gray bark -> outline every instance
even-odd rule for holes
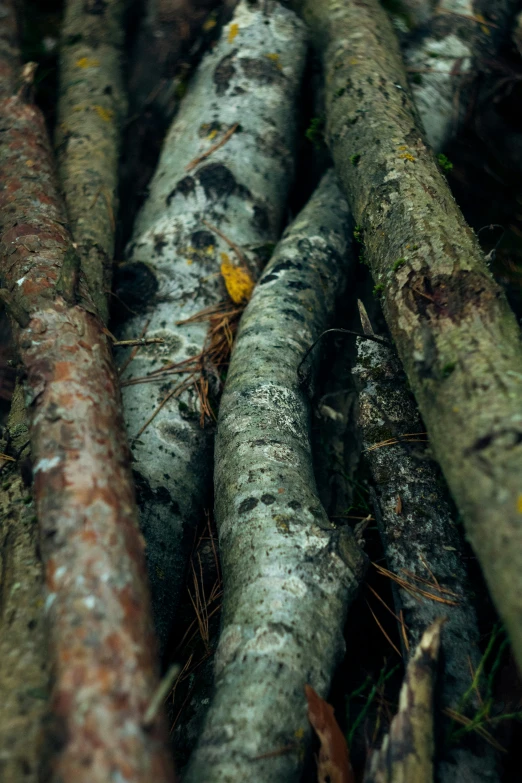
[[[235,260],[234,250],[202,220],[217,228],[248,255],[254,271],[259,261],[247,248],[277,241],[293,171],[296,101],[305,55],[304,27],[293,13],[276,3],[242,1],[216,47],[202,62],[167,137],[149,197],[137,219],[134,236],[128,250],[127,273],[137,285],[144,280],[156,292],[147,311],[130,319],[120,333],[124,339],[139,336],[148,321],[147,337],[163,337],[164,343],[141,348],[125,373],[123,395],[127,426],[131,440],[157,409],[167,392],[188,376],[161,373],[154,383],[125,384],[202,352],[208,327],[205,322],[178,324],[227,296],[218,270],[223,259]],[[201,428],[199,401],[193,387],[177,398],[172,397],[132,446],[143,530],[147,543],[149,571],[158,635],[164,645],[172,621],[195,526],[209,497],[212,438],[212,426]],[[241,125],[226,143],[188,172],[187,167],[237,122]]]
[[[434,452],[465,522],[467,534],[481,564],[496,607],[506,623],[518,664],[522,668],[522,496],[520,480],[522,469],[522,355],[519,327],[499,286],[494,282],[474,233],[468,228],[420,131],[399,50],[390,22],[375,0],[365,0],[364,6],[352,0],[311,0],[303,5],[322,47],[327,89],[327,138],[344,191],[364,235],[365,256],[383,299],[383,310],[427,428]]]
[[[500,44],[505,37],[518,4],[517,0],[440,0],[433,15],[419,31],[414,31],[405,43],[404,54],[409,73],[413,96],[430,144],[438,153],[456,132],[468,108],[474,84],[489,67],[488,61],[495,58]]]
[[[215,461],[216,520],[219,532],[224,586],[222,632],[216,656],[215,694],[200,741],[189,765],[185,783],[253,780],[257,783],[298,780],[303,758],[301,741],[309,735],[304,687],[308,683],[323,697],[327,693],[334,666],[343,647],[342,631],[347,607],[354,597],[364,570],[365,559],[349,529],[332,525],[320,503],[313,475],[309,431],[310,402],[298,378],[298,366],[308,346],[319,336],[332,312],[336,291],[341,288],[348,268],[348,212],[331,172],[284,236],[254,292],[241,323],[220,408]]]
[[[458,711],[462,697],[471,685],[470,661],[475,671],[481,658],[477,619],[463,558],[463,543],[461,530],[454,518],[442,477],[422,443],[404,441],[375,448],[382,441],[425,430],[412,396],[406,389],[400,363],[393,349],[365,340],[357,339],[357,360],[352,370],[359,387],[359,421],[362,437],[363,457],[370,469],[375,488],[376,516],[389,569],[403,579],[433,595],[433,600],[393,583],[396,614],[402,611],[412,654],[426,628],[442,615],[448,618],[441,635],[443,669],[439,674],[439,705]],[[478,780],[489,781],[498,780],[495,752],[491,746],[480,742],[446,750],[438,763],[438,779],[443,783]],[[432,583],[431,588],[404,575],[404,571]],[[438,591],[433,576],[443,589]]]

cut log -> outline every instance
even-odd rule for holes
[[[296,104],[306,49],[304,27],[295,14],[277,3],[242,1],[213,51],[204,58],[167,137],[147,201],[139,215],[123,273],[134,290],[131,307],[142,312],[128,320],[119,335],[124,338],[145,336],[161,338],[163,342],[139,349],[123,376],[125,416],[132,444],[143,531],[145,535],[156,626],[161,644],[166,642],[183,583],[186,562],[192,546],[195,528],[210,500],[213,432],[212,421],[201,427],[201,406],[194,378],[179,363],[198,356],[204,351],[208,326],[203,320],[181,323],[227,298],[219,268],[245,270],[248,258],[250,275],[255,275],[267,246],[278,238],[293,171]]]
[[[348,212],[331,171],[281,240],[242,318],[221,403],[217,435],[215,471],[216,511],[224,586],[222,630],[216,657],[215,693],[199,744],[189,764],[185,783],[249,780],[288,783],[299,779],[303,761],[303,741],[309,737],[305,684],[311,685],[320,695],[326,696],[334,667],[343,648],[343,626],[348,605],[352,602],[364,573],[365,559],[349,528],[332,525],[320,503],[313,475],[309,429],[310,403],[297,372],[304,354],[323,330],[348,271]],[[311,379],[316,362],[309,367]]]
[[[383,310],[428,431],[432,447],[464,520],[467,535],[478,557],[494,601],[507,626],[518,664],[522,669],[522,495],[520,481],[522,467],[522,356],[519,327],[499,286],[495,283],[473,232],[468,228],[420,131],[399,50],[389,19],[375,0],[359,3],[354,0],[311,0],[302,4],[322,49],[327,85],[327,138],[343,188],[364,238],[364,249],[378,292],[382,294]]]

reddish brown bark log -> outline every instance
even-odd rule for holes
[[[54,751],[47,776],[62,783],[106,783],[110,780],[144,783],[172,780],[173,774],[161,718],[146,730],[141,723],[156,687],[155,649],[143,557],[144,544],[139,530],[116,376],[109,345],[85,291],[78,293],[77,257],[66,224],[65,210],[57,194],[51,151],[42,114],[26,99],[28,87],[23,85],[16,91],[15,59],[1,56],[8,51],[5,27],[0,34],[0,184],[0,251],[1,295],[11,316],[30,403],[35,505],[39,522],[48,593],[46,606],[49,616],[54,671],[52,739]]]

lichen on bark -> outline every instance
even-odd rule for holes
[[[494,601],[507,626],[518,663],[522,667],[522,496],[519,479],[522,469],[522,358],[519,327],[500,288],[494,281],[473,232],[468,228],[423,137],[392,27],[376,0],[310,2],[303,4],[323,53],[327,90],[327,138],[345,194],[364,235],[365,254],[375,282],[382,290],[383,310],[425,422],[433,448],[463,518],[467,535],[481,564]],[[350,162],[354,155],[359,155],[357,167]]]
[[[252,780],[289,783],[300,778],[304,738],[309,737],[304,686],[308,684],[325,697],[335,664],[344,645],[342,633],[346,609],[354,597],[364,572],[365,558],[349,529],[332,525],[320,503],[313,475],[309,427],[310,402],[297,370],[306,351],[322,331],[332,313],[336,291],[343,286],[348,269],[348,213],[331,171],[284,235],[255,290],[241,322],[220,407],[215,458],[215,510],[220,542],[224,588],[222,631],[216,655],[214,698],[198,745],[189,764],[186,783]],[[314,356],[308,372],[312,380],[317,360]],[[288,746],[288,752],[278,754],[277,749]]]
[[[212,421],[201,427],[199,398],[193,385],[179,396],[165,397],[189,376],[185,373],[167,374],[170,366],[202,353],[207,335],[208,322],[178,323],[227,298],[220,272],[222,263],[240,265],[231,241],[250,262],[250,275],[255,276],[260,260],[254,248],[277,242],[293,172],[297,97],[306,49],[304,27],[295,14],[276,2],[251,2],[241,1],[213,51],[203,59],[167,137],[147,201],[138,216],[132,240],[128,246],[125,274],[129,280],[146,280],[153,294],[150,300],[132,303],[141,312],[128,320],[118,334],[125,338],[138,337],[146,327],[146,337],[162,337],[163,343],[141,348],[123,375],[125,416],[132,446],[143,528],[146,541],[157,631],[162,645],[166,642],[178,600],[195,528],[210,497],[211,477]],[[227,132],[231,134],[223,145],[206,155]],[[144,377],[156,371],[156,379]]]

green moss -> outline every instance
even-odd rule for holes
[[[399,258],[392,264],[393,271],[396,271],[406,263],[406,258]]]
[[[373,287],[373,292],[374,296],[379,297],[383,293],[384,289],[384,284],[382,283],[378,283]]]
[[[454,362],[449,362],[445,364],[442,368],[442,374],[443,378],[447,378],[448,377],[452,374],[456,367],[456,362],[452,361]]]
[[[453,165],[446,155],[440,153],[437,157],[438,165],[439,163],[440,168],[447,172],[453,170]]]
[[[341,97],[345,92],[345,88],[343,87],[342,87],[337,90],[336,89],[335,96],[337,97]]]
[[[363,236],[362,226],[357,224],[354,228],[353,232],[353,236],[356,242],[357,242],[362,245],[363,240],[362,236]]]
[[[362,156],[358,153],[355,154],[351,155],[349,159],[351,164],[355,167],[357,166]]]
[[[414,73],[410,78],[411,82],[414,84],[418,85],[422,84],[422,75],[419,73]]]
[[[306,139],[312,143],[317,150],[325,146],[324,137],[324,126],[325,122],[324,117],[315,117],[311,119],[310,124],[305,133]]]

